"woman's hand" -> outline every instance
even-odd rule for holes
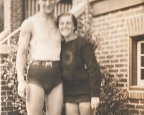
[[[98,107],[99,101],[99,97],[92,97],[91,100],[91,107],[92,109],[96,109]]]
[[[22,80],[24,81],[19,81],[18,86],[18,94],[22,99],[26,100],[26,81]]]

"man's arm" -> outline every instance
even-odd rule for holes
[[[30,20],[27,20],[23,22],[21,28],[19,40],[18,45],[18,49],[16,63],[17,75],[19,84],[18,85],[18,93],[22,98],[26,99],[26,83],[24,79],[24,72],[26,61],[26,56],[28,48],[28,47],[30,40],[32,32],[32,24]]]
[[[27,20],[23,22],[21,28],[19,40],[18,45],[18,50],[17,55],[16,66],[18,78],[18,81],[20,81],[24,80],[23,75],[24,77],[24,72],[26,60],[26,56],[27,52],[30,39],[32,31],[32,27],[31,27],[32,25],[30,20]]]

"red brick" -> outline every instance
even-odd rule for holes
[[[116,56],[117,58],[124,57],[124,54],[117,54]]]
[[[124,77],[124,74],[117,74],[118,77]]]
[[[130,114],[133,115],[139,114],[139,110],[130,110]]]
[[[127,69],[120,69],[120,72],[127,72]]]
[[[111,31],[111,34],[115,34],[118,33],[118,30],[113,30],[115,31]]]
[[[109,26],[111,27],[107,27],[110,29],[115,29],[115,26]]]
[[[110,53],[119,53],[119,50],[111,50]]]
[[[128,11],[130,12],[126,12],[125,15],[126,16],[132,16],[136,13],[133,11]]]
[[[12,111],[13,109],[13,107],[2,107],[2,109],[1,107],[2,111]]]
[[[106,58],[112,59],[114,56],[115,55],[108,55]]]
[[[117,86],[118,87],[124,87],[124,84],[122,84],[118,83]]]
[[[136,14],[144,13],[144,9],[140,9],[136,11]]]
[[[108,45],[110,43],[108,42],[105,42],[101,43],[101,45]]]
[[[144,99],[139,101],[141,102],[139,103],[143,103],[144,105]]]
[[[105,59],[105,56],[101,56],[98,58],[102,59]]]
[[[140,115],[144,115],[144,110],[140,110]]]
[[[122,13],[117,15],[116,14],[116,18],[120,18],[124,17],[124,14]]]
[[[8,115],[7,112],[1,112],[0,111],[1,115]]]
[[[97,27],[95,28],[100,27],[101,27],[101,24],[97,24],[93,27]]]
[[[127,79],[120,79],[120,82],[124,82],[127,83]]]
[[[124,67],[124,64],[114,64],[116,65],[114,66],[119,68],[120,67]]]
[[[123,42],[127,43],[128,42],[127,38],[123,39],[120,39],[121,44]],[[125,31],[125,30],[124,29],[124,31]]]
[[[6,85],[6,81],[4,80],[2,80],[1,83],[1,85]]]
[[[11,111],[7,113],[9,114],[7,115],[20,115],[18,111]]]
[[[128,77],[128,74],[125,74],[125,77]]]
[[[115,41],[110,41],[111,44],[116,44],[120,42],[117,40],[113,40]]]
[[[107,46],[106,49],[113,49],[115,47],[111,46]]]
[[[116,63],[120,61],[118,59],[114,59],[110,61],[113,63]]]
[[[121,19],[121,22],[125,22],[125,19]]]
[[[6,92],[2,90],[1,92],[1,96],[7,95],[6,94]]]
[[[115,48],[124,48],[124,44],[118,44],[120,45],[116,45]]]
[[[112,20],[111,23],[111,25],[114,25],[120,22],[117,18],[116,20]]]
[[[127,49],[121,49],[120,52],[128,52]]]
[[[101,25],[103,26],[108,26],[108,22],[106,22]]]
[[[103,51],[102,54],[109,54],[109,51]]]
[[[115,19],[115,15],[110,15],[112,16],[108,16],[107,19],[108,20],[114,20]]]
[[[118,72],[118,69],[112,69],[114,70],[110,70],[110,72]]]
[[[4,107],[8,104],[5,104],[8,102],[3,102],[2,100],[1,105],[3,107]]]
[[[126,107],[131,109],[135,109],[135,105],[129,104],[127,104]]]
[[[136,109],[143,109],[144,111],[144,105],[136,105]]]
[[[120,62],[127,62],[127,59],[120,59]]]
[[[139,103],[139,100],[137,99],[130,99],[130,103]]]
[[[103,22],[107,19],[103,18],[98,19],[98,22]]]
[[[1,86],[1,90],[3,91],[4,90],[8,90],[8,87],[6,86]]]
[[[115,35],[115,38],[123,38],[123,34],[118,34],[120,35]]]
[[[106,60],[102,61],[102,63],[109,63],[111,61],[109,60]]]

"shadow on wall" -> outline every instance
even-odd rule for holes
[[[4,23],[3,20],[4,22],[3,15],[3,0],[0,0],[0,32],[2,32],[4,28]]]

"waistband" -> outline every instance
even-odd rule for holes
[[[49,66],[53,67],[54,66],[59,64],[60,62],[61,61],[57,61],[45,60],[35,60],[31,63],[35,65]]]

